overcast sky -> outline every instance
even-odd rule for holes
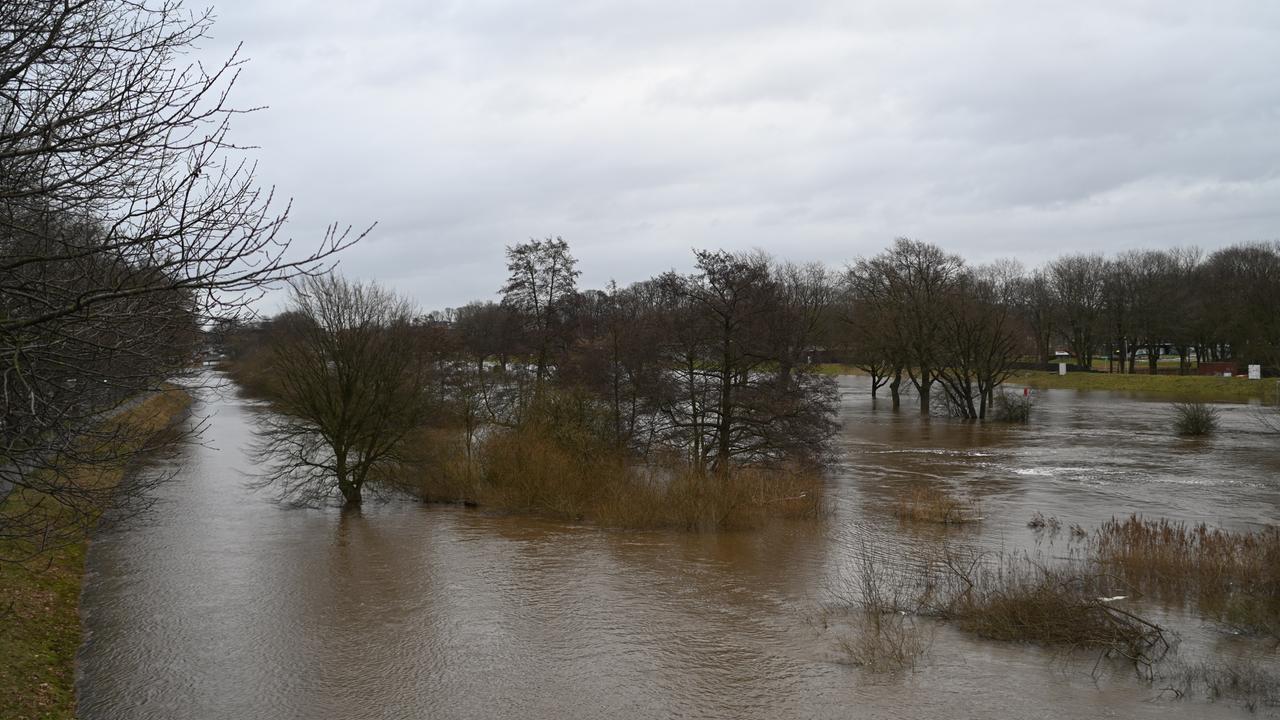
[[[1030,265],[1064,252],[1194,244],[1209,249],[1233,242],[1280,239],[1280,3],[1273,0],[1005,2],[697,1],[433,1],[220,0],[214,34],[202,51],[216,56],[241,41],[250,60],[232,97],[239,106],[270,106],[237,121],[234,137],[257,146],[260,179],[294,200],[290,234],[301,243],[314,242],[328,221],[380,225],[341,261],[346,274],[386,282],[431,309],[493,298],[505,275],[503,247],[535,237],[563,235],[578,258],[584,287],[635,281],[669,268],[689,268],[691,248],[764,249],[779,256],[839,264],[880,250],[898,235],[929,241],[978,262],[1011,255]]]

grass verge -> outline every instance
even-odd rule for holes
[[[74,681],[74,660],[82,636],[78,608],[87,542],[82,541],[54,548],[24,562],[0,562],[0,717],[21,720],[74,718],[75,714]],[[107,422],[130,427],[130,436],[142,439],[163,431],[186,411],[191,397],[176,389],[152,397]],[[83,467],[73,471],[73,481],[86,484],[113,485],[121,480],[126,468],[118,465]],[[39,501],[16,493],[5,502],[4,512],[22,512],[22,505]],[[19,542],[6,539],[0,543]]]
[[[1035,371],[1023,371],[1014,374],[1008,382],[1041,389],[1103,390],[1117,392],[1130,392],[1154,395],[1183,400],[1196,400],[1208,402],[1244,402],[1255,400],[1276,401],[1277,385],[1274,380],[1251,380],[1233,377],[1120,374],[1075,372],[1060,376],[1055,373]]]

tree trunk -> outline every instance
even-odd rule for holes
[[[335,465],[335,472],[337,476],[338,487],[344,499],[345,505],[361,505],[361,487],[352,477],[347,465],[345,452],[337,454]]]
[[[932,382],[929,378],[929,373],[926,368],[922,368],[921,373],[920,380],[917,384],[917,388],[920,402],[920,415],[928,415],[930,410],[930,399]]]

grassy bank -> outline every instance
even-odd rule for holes
[[[1271,403],[1276,400],[1277,385],[1274,379],[1254,380],[1232,377],[1124,374],[1074,372],[1060,377],[1057,373],[1034,371],[1021,371],[1012,376],[1009,382],[1042,389],[1104,390],[1108,391],[1142,393],[1173,399],[1218,402],[1245,402],[1257,399]]]
[[[82,637],[78,607],[87,542],[82,538],[79,542],[48,550],[23,563],[0,563],[0,717],[18,720],[74,718],[74,659]],[[129,436],[143,441],[170,426],[190,405],[190,396],[175,389],[154,396],[107,422],[117,426],[130,428]],[[73,472],[71,481],[108,487],[119,482],[127,468],[116,464],[81,468]],[[42,500],[38,497],[20,496],[16,491],[3,510],[7,513],[19,513]],[[20,540],[0,539],[0,551],[7,550]]]
[[[815,366],[815,369],[822,374],[835,376],[844,375],[866,375],[867,373],[861,369],[852,365],[837,363],[823,363]]]
[[[1172,399],[1218,402],[1247,402],[1251,400],[1262,400],[1268,403],[1276,403],[1279,390],[1276,379],[1251,380],[1237,377],[1158,375],[1093,372],[1072,372],[1060,377],[1056,372],[1036,371],[1018,371],[1010,377],[1009,382],[1038,389],[1099,390],[1140,393]],[[816,366],[819,372],[829,375],[865,375],[864,371],[849,365],[830,363]]]

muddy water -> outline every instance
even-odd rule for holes
[[[405,502],[372,505],[359,514],[283,508],[244,487],[251,418],[261,410],[229,393],[205,393],[202,410],[210,417],[204,444],[185,448],[145,472],[177,471],[147,518],[103,530],[92,545],[82,610],[88,635],[79,657],[80,718],[99,718],[821,718],[1232,717],[1244,712],[1224,704],[1172,699],[1121,670],[1093,669],[1093,658],[1056,655],[1034,648],[974,641],[943,626],[918,672],[878,676],[841,664],[837,633],[817,619],[861,546],[885,553],[930,540],[898,527],[888,513],[894,489],[907,481],[944,483],[981,497],[986,523],[956,537],[963,542],[1044,548],[1046,540],[1025,527],[1034,510],[1085,526],[1130,510],[1244,527],[1280,520],[1280,484],[1274,439],[1262,433],[1249,406],[1225,407],[1223,434],[1199,444],[1173,439],[1162,403],[1059,391],[1045,394],[1030,428],[981,427],[892,412],[869,401],[863,380],[844,378],[842,461],[832,477],[833,516],[824,526],[779,525],[756,532],[713,535],[621,532]],[[1230,653],[1233,640],[1200,628],[1197,642]]]

